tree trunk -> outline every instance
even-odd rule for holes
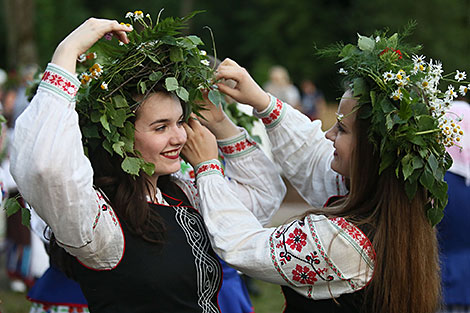
[[[17,68],[23,65],[36,64],[37,62],[37,54],[34,31],[34,0],[4,0],[5,17],[7,34],[7,68],[12,69]]]

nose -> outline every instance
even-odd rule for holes
[[[187,135],[185,130],[183,127],[177,126],[178,127],[174,127],[172,132],[170,140],[170,144],[177,146],[179,145],[183,145],[185,144],[187,139]]]
[[[336,124],[334,125],[325,133],[325,137],[329,140],[333,142],[335,141],[336,135]]]

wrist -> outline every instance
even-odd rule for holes
[[[223,139],[232,137],[241,133],[240,129],[227,117],[224,118],[224,119],[216,123],[214,123],[210,125],[208,125],[209,130],[214,134],[217,140],[221,140]]]
[[[65,45],[61,42],[57,47],[55,51],[51,60],[51,63],[58,65],[62,67],[72,73],[75,73],[76,69],[76,61],[78,57],[78,51]]]
[[[269,94],[267,92],[263,91],[262,92],[262,96],[261,94],[259,98],[261,100],[257,103],[253,105],[253,106],[256,111],[261,112],[267,109],[271,102],[271,98]]]

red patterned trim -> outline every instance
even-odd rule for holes
[[[249,149],[257,145],[255,144],[257,143],[249,141],[246,137],[242,140],[231,144],[220,146],[220,149],[225,156],[233,156],[239,154],[252,149]]]
[[[41,87],[44,87],[48,89],[55,89],[64,95],[69,99],[72,99],[76,94],[78,92],[79,86],[75,84],[63,75],[60,74],[55,71],[48,68],[44,73],[42,79],[41,83]]]
[[[262,122],[267,126],[269,126],[275,122],[281,115],[282,110],[283,108],[283,104],[281,100],[277,99],[276,98],[276,103],[273,109],[268,115],[268,116],[261,118]]]
[[[330,218],[331,222],[338,226],[348,234],[350,238],[354,240],[367,255],[371,260],[375,260],[375,251],[368,237],[358,228],[354,225],[343,218],[339,217],[334,218]]]
[[[278,262],[277,263],[276,255],[275,251],[276,251],[273,237],[278,230],[275,230],[270,236],[269,243],[270,241],[270,249],[271,259],[273,263],[274,268],[276,269],[279,274],[290,286],[295,287],[296,287],[288,278],[284,273],[281,268]]]
[[[316,232],[313,222],[309,216],[307,216],[306,219],[308,223],[311,233],[316,245],[318,250],[320,254],[331,270],[335,273],[337,277],[344,281],[347,281],[350,285],[353,290],[357,290],[357,287],[352,280],[348,280],[333,263],[326,252],[325,251]]]
[[[205,175],[210,174],[215,172],[224,176],[224,171],[221,165],[215,160],[211,161],[203,162],[196,167],[196,176],[197,178]]]

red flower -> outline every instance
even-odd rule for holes
[[[289,238],[286,240],[286,244],[290,246],[291,249],[296,250],[297,250],[299,253],[306,244],[306,241],[307,235],[300,230],[302,229],[296,228],[293,232],[289,234]]]
[[[310,271],[308,267],[307,266],[303,267],[302,266],[297,264],[295,269],[292,272],[293,276],[293,280],[303,284],[313,285],[315,281],[317,281],[316,276],[315,278],[316,274],[314,271]]]
[[[388,47],[381,51],[380,54],[381,55],[382,55],[387,52],[391,50],[392,51],[398,55],[400,60],[401,58],[402,60],[402,54],[400,50],[398,49],[388,48]]]

